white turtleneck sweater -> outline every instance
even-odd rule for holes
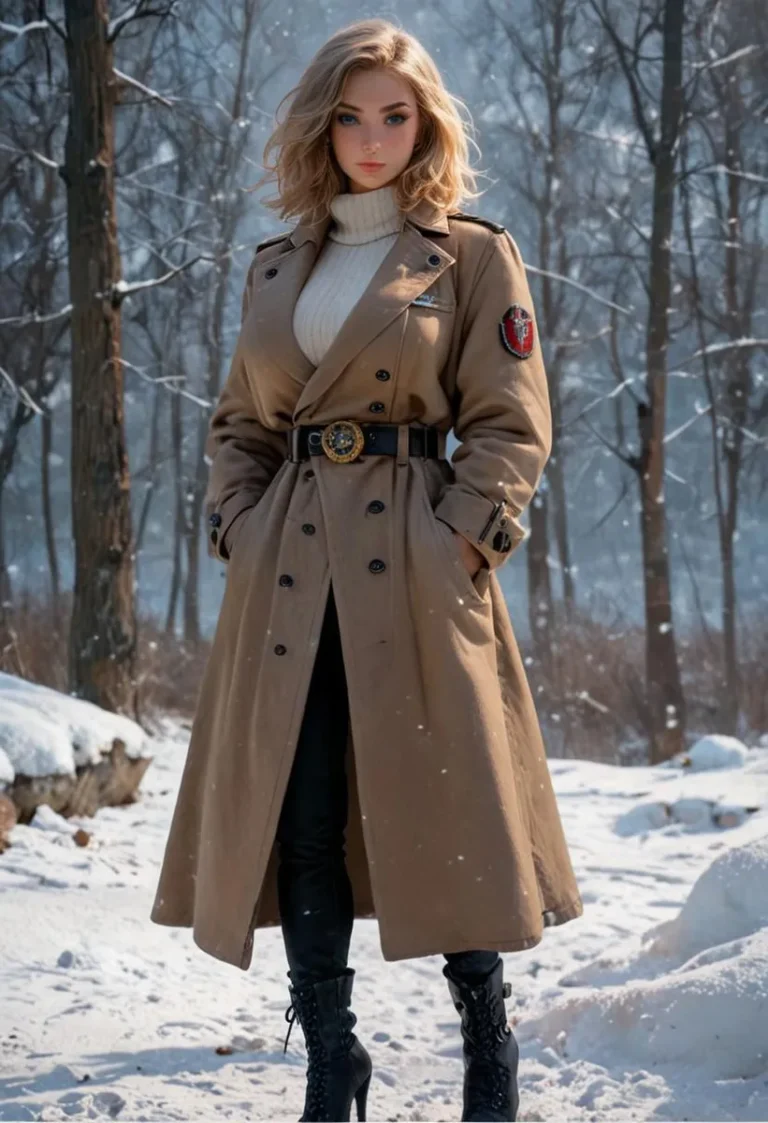
[[[313,364],[319,364],[342,324],[367,287],[371,279],[396,239],[406,217],[397,205],[393,187],[388,185],[368,192],[339,194],[332,200],[330,208],[335,224],[331,225],[326,241],[299,296],[294,311],[293,328],[297,343]]]

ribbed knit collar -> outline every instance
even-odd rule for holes
[[[399,231],[403,227],[405,216],[396,203],[394,186],[386,185],[381,188],[366,192],[337,194],[331,202],[330,209],[336,224],[329,230],[328,237],[333,241],[349,245],[356,245],[376,240]]]

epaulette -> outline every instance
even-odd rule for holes
[[[504,233],[505,229],[504,226],[489,219],[480,216],[459,212],[447,215],[448,219],[454,219],[475,222],[484,225],[498,234]]]
[[[258,252],[262,249],[268,246],[279,242],[288,238],[291,232],[287,231],[267,239],[258,244],[255,252]]]

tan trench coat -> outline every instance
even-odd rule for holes
[[[564,923],[583,911],[556,805],[534,706],[496,572],[525,535],[517,517],[531,499],[550,451],[551,425],[547,384],[538,339],[529,358],[517,358],[503,345],[499,322],[513,303],[533,312],[525,272],[516,244],[501,226],[440,214],[424,202],[411,216],[317,368],[301,351],[292,330],[293,306],[324,242],[330,220],[296,226],[291,234],[259,245],[247,275],[242,325],[227,379],[211,421],[208,449],[212,461],[207,502],[210,553],[228,564],[223,601],[204,677],[151,917],[159,925],[192,926],[194,942],[209,954],[245,970],[251,965],[254,929],[280,924],[276,888],[276,828],[291,768],[331,579],[336,600],[349,692],[347,861],[357,918],[377,917],[383,958],[394,960],[469,949],[515,951],[537,945],[546,926]],[[462,442],[449,461],[379,455],[339,464],[323,455],[298,463],[286,457],[291,426],[343,419],[437,426]],[[477,545],[487,563],[472,580],[461,560],[451,526]]]

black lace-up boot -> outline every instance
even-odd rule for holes
[[[460,1015],[463,1041],[464,1071],[462,1121],[515,1121],[519,1102],[517,1079],[519,1048],[507,1020],[504,999],[511,995],[511,985],[503,982],[503,962],[500,958],[491,973],[479,981],[469,981],[451,973],[449,965],[442,967],[455,1008]]]
[[[300,1121],[349,1121],[352,1098],[356,1100],[357,1120],[366,1120],[366,1103],[372,1069],[371,1057],[352,1031],[357,1019],[350,1006],[355,970],[347,967],[345,972],[337,977],[298,987],[288,986],[292,1002],[285,1015],[289,1025],[284,1048],[285,1053],[294,1020],[298,1020],[304,1033],[308,1056],[307,1083],[304,1110]]]

